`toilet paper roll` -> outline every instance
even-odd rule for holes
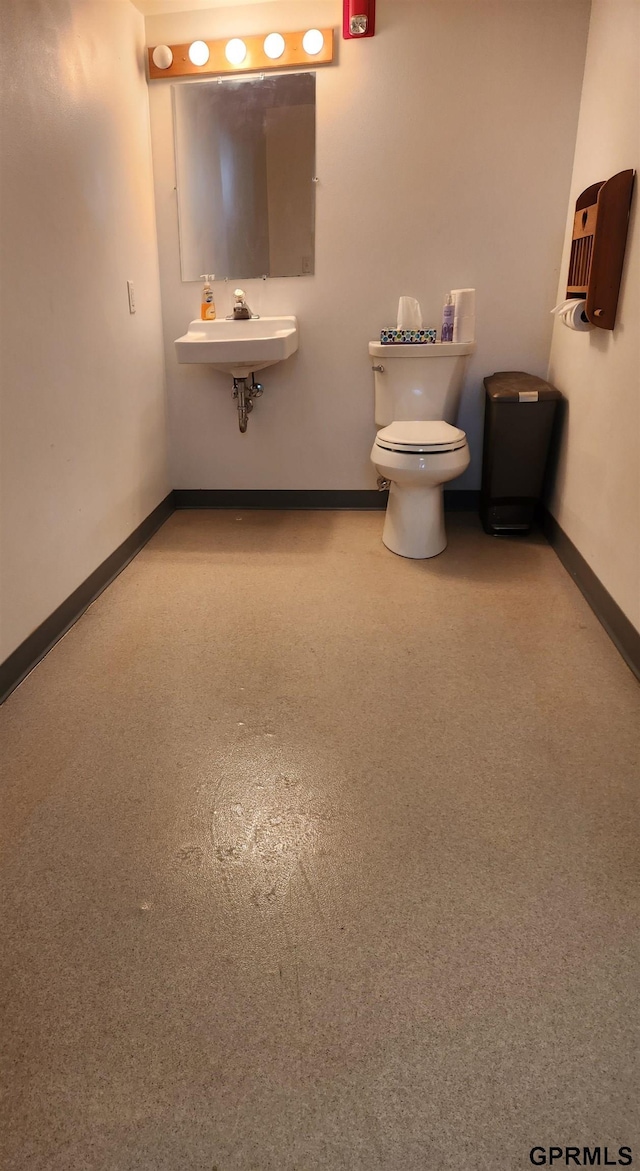
[[[455,307],[455,315],[462,317],[475,317],[475,289],[453,289],[452,294]]]
[[[584,313],[585,303],[584,299],[569,299],[554,308],[551,312],[557,314],[565,326],[575,331],[582,332],[588,332],[595,328]]]
[[[397,328],[404,330],[420,330],[422,327],[422,317],[419,302],[414,298],[406,296],[400,296],[398,305]]]
[[[453,338],[453,342],[471,342],[475,341],[475,316],[460,316],[456,313],[454,319]]]

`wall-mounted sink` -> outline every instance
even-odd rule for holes
[[[238,320],[219,319],[212,321],[195,320],[191,322],[187,333],[175,341],[178,363],[206,363],[237,378],[241,378],[285,359],[298,350],[298,327],[296,316],[275,316]]]

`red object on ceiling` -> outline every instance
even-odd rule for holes
[[[343,39],[362,39],[373,36],[375,32],[375,0],[343,0]]]

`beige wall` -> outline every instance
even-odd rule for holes
[[[569,401],[559,473],[550,506],[559,523],[630,620],[640,629],[640,247],[636,192],[634,196],[621,293],[615,330],[578,334],[557,323],[553,337],[548,375]],[[583,189],[624,169],[640,167],[640,3],[636,0],[594,0],[591,22],[561,274],[558,297],[564,296],[575,200]]]
[[[2,523],[0,661],[25,639],[147,516],[167,492],[164,380],[156,238],[144,58],[143,17],[125,0],[12,0],[2,5],[3,93],[0,232],[2,246],[0,324]],[[129,316],[126,279],[134,280],[138,313]]]
[[[316,261],[315,276],[241,282],[257,312],[296,313],[300,323],[300,352],[261,376],[266,391],[252,415],[247,434],[240,436],[227,378],[201,367],[176,364],[173,343],[199,309],[199,285],[180,282],[170,82],[153,82],[150,97],[169,398],[172,479],[176,488],[372,488],[376,474],[368,459],[374,434],[373,387],[366,342],[394,320],[400,294],[420,299],[427,324],[439,326],[444,291],[472,285],[478,289],[478,348],[469,371],[460,423],[469,433],[473,462],[456,487],[477,487],[481,460],[482,380],[487,373],[510,368],[546,374],[573,155],[588,22],[588,0],[378,0],[376,37],[361,42],[337,40],[337,64],[317,70],[317,160]],[[148,44],[320,25],[341,28],[341,0],[277,2],[147,18]],[[218,312],[229,312],[233,283],[215,287]]]

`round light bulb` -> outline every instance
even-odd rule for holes
[[[154,48],[152,55],[152,59],[154,64],[157,68],[162,70],[170,68],[173,62],[173,54],[168,45],[159,45]]]
[[[317,29],[311,29],[306,32],[303,38],[303,48],[308,55],[316,55],[321,52],[324,45],[324,37],[322,32]]]
[[[201,41],[195,41],[189,46],[188,54],[190,61],[197,66],[203,66],[209,61],[210,53],[209,49],[206,43]]]
[[[225,56],[229,63],[235,66],[241,65],[244,61],[247,55],[247,48],[245,42],[239,38],[233,38],[227,44],[225,48]]]
[[[265,54],[271,59],[275,60],[283,55],[285,48],[285,41],[282,35],[278,33],[271,33],[265,38],[263,46]]]

